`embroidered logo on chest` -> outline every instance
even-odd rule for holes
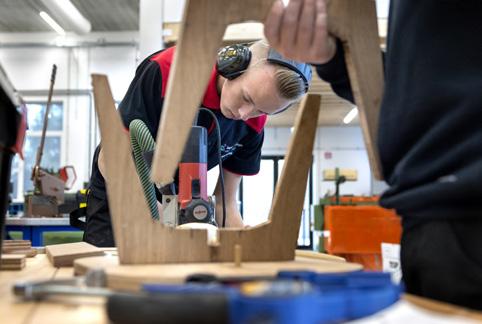
[[[231,146],[226,144],[222,144],[221,148],[221,152],[222,158],[223,160],[229,157],[234,154],[235,151],[239,148],[243,147],[243,145],[241,144],[237,143]]]

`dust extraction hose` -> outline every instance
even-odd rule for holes
[[[151,173],[150,168],[147,164],[143,156],[143,153],[155,150],[155,142],[149,130],[143,121],[136,119],[129,124],[129,131],[136,169],[140,179],[146,200],[151,213],[151,217],[155,220],[159,220],[160,218],[157,204],[157,200],[154,185],[150,178]]]

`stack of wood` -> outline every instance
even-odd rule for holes
[[[9,254],[11,255],[2,255],[1,257],[0,266],[0,270],[20,270],[24,268],[25,266],[26,259],[25,255],[15,255]]]
[[[31,241],[27,240],[4,240],[2,244],[2,255],[8,255],[12,254],[17,255],[23,255],[27,257],[33,257],[37,254],[37,250],[31,247]]]

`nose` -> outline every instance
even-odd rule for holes
[[[243,105],[238,111],[237,117],[238,116],[240,117],[238,118],[244,121],[250,118],[251,115],[253,111],[253,109],[252,105]]]

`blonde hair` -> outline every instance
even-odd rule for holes
[[[278,64],[267,61],[268,53],[270,47],[266,40],[260,40],[251,44],[250,47],[252,54],[252,59],[249,67],[255,66],[262,62],[265,62],[275,67],[275,76],[276,86],[280,95],[285,99],[297,101],[305,94],[305,83],[298,73],[288,68]]]

